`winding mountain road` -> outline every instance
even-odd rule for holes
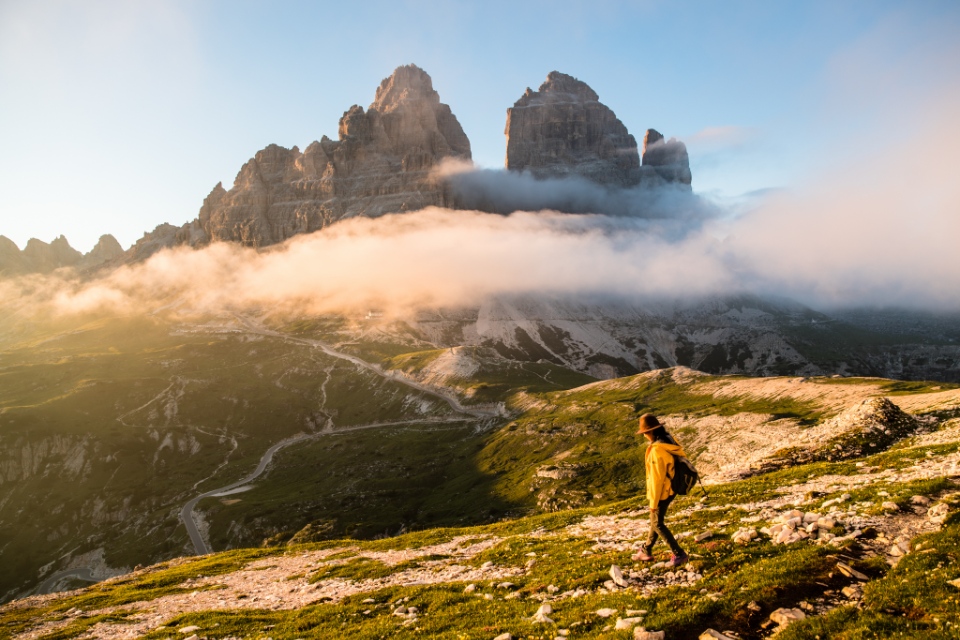
[[[294,337],[268,329],[255,323],[250,319],[239,316],[235,316],[249,332],[260,335],[277,338],[290,342],[300,343],[320,349],[326,354],[332,357],[348,361],[385,379],[399,383],[444,401],[456,412],[471,415],[477,418],[491,418],[500,416],[498,411],[463,405],[455,395],[433,387],[428,386],[406,377],[399,373],[385,371],[379,366],[352,355],[338,351],[326,343],[318,340]]]
[[[379,422],[327,430],[311,434],[300,434],[275,443],[263,454],[255,470],[241,479],[224,486],[207,491],[191,499],[181,508],[180,515],[197,554],[202,555],[213,552],[198,527],[193,512],[200,500],[238,488],[251,482],[264,473],[276,453],[284,448],[308,439],[360,430],[435,422],[463,422],[498,417],[498,412],[464,405],[452,394],[433,388],[392,372],[386,372],[378,366],[352,355],[343,353],[320,341],[294,337],[270,330],[256,324],[251,320],[237,316],[249,332],[302,344],[321,349],[328,356],[348,361],[383,378],[405,385],[423,393],[442,400],[457,412],[471,417],[420,419]]]

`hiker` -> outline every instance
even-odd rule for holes
[[[640,561],[653,561],[652,550],[659,537],[663,538],[672,551],[672,556],[667,566],[678,567],[686,564],[689,558],[665,524],[664,517],[675,496],[671,483],[675,470],[674,456],[681,456],[685,457],[685,453],[654,415],[648,413],[640,416],[638,434],[643,434],[649,442],[645,455],[646,492],[650,510],[650,529],[648,541],[632,559]]]

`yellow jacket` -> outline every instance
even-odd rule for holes
[[[673,493],[670,480],[674,477],[674,456],[686,456],[681,446],[660,442],[653,442],[648,445],[645,455],[646,488],[647,498],[651,509],[657,508],[660,501],[669,498]]]

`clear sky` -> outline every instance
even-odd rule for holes
[[[908,135],[916,101],[925,100],[941,85],[960,86],[955,42],[960,34],[960,2],[883,2],[656,1],[438,2],[278,2],[231,0],[0,0],[0,232],[23,247],[30,236],[49,241],[62,232],[78,250],[88,251],[102,233],[113,233],[125,247],[161,222],[181,224],[195,217],[203,198],[219,180],[229,187],[240,166],[268,143],[303,147],[324,134],[335,139],[339,117],[353,104],[369,105],[379,82],[401,64],[415,63],[431,74],[442,101],[450,105],[471,140],[475,161],[486,168],[503,166],[505,110],[529,87],[537,88],[550,70],[560,70],[587,82],[639,140],[648,127],[689,143],[695,191],[724,202],[755,190],[799,184],[826,161],[845,153],[847,145],[869,146],[877,136]]]

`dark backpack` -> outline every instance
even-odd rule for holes
[[[671,487],[674,493],[680,495],[688,495],[696,485],[699,480],[699,475],[695,467],[686,457],[680,456],[674,456],[674,475],[671,479]]]

